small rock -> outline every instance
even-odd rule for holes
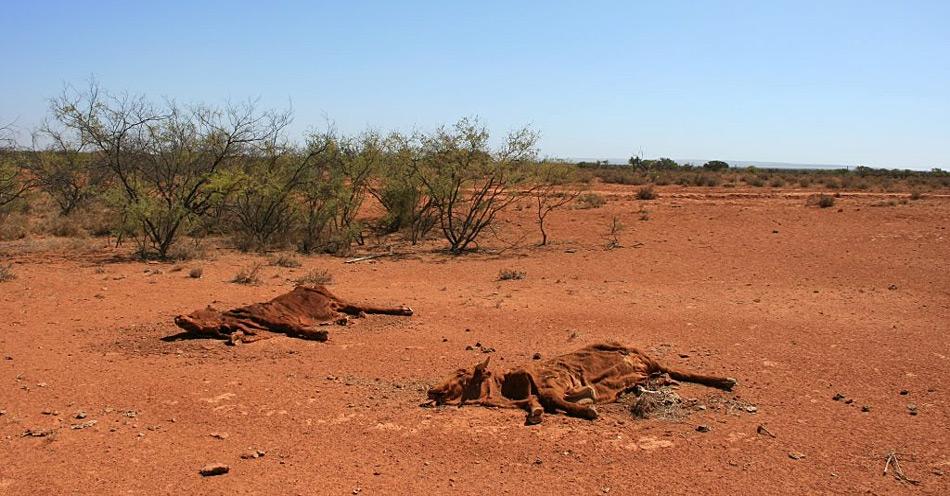
[[[539,352],[537,352],[532,355],[532,359],[535,360],[539,360],[543,357],[542,356]]]
[[[888,290],[897,290],[898,288],[895,284],[891,284],[888,286]]]
[[[933,474],[938,476],[942,476],[944,475],[944,471],[938,468],[934,468],[932,471]]]
[[[832,399],[835,401],[839,401],[844,399],[845,397],[844,395],[840,393],[836,393],[833,397]]]
[[[773,230],[772,232],[773,234],[777,234],[780,232],[777,230]]]
[[[469,345],[468,344],[465,348],[466,351],[470,351],[474,350],[473,346]]]
[[[749,413],[756,413],[757,411],[757,407],[752,405],[750,405],[745,408],[745,410]]]
[[[905,396],[909,394],[909,391],[907,389],[903,389],[899,391],[900,396],[901,395],[903,395]]]
[[[27,428],[22,435],[24,437],[47,437],[53,435],[53,430],[49,429],[37,429]]]
[[[78,411],[74,416],[75,419],[82,419],[86,418],[87,414],[83,411]]]
[[[871,406],[869,405],[862,405],[861,410],[862,412],[866,413],[871,411]]]
[[[264,457],[266,453],[262,450],[258,449],[256,450],[252,450],[242,454],[239,456],[243,459],[255,459],[259,458]]]
[[[215,464],[210,464],[203,467],[199,470],[200,475],[205,477],[212,476],[222,475],[228,473],[230,469],[228,465],[217,463],[213,463]]]
[[[845,400],[845,404],[849,404],[849,405],[853,403],[854,401],[854,400],[850,398]]]
[[[791,459],[795,460],[799,460],[805,458],[805,454],[798,452],[790,452],[788,455]]]
[[[481,351],[483,352],[481,353],[494,353],[496,350],[492,347],[482,347]]]
[[[774,433],[770,432],[764,425],[760,424],[757,428],[757,433],[761,435],[766,435],[770,437],[775,438],[776,437]]]
[[[222,440],[226,439],[229,437],[227,433],[212,432],[210,435],[211,437]]]
[[[90,420],[85,422],[71,425],[71,429],[76,430],[80,430],[88,428],[93,426],[97,424],[97,420]]]
[[[913,416],[917,415],[918,413],[918,409],[916,404],[911,403],[907,405],[907,409],[909,414]]]
[[[710,432],[711,428],[707,425],[703,424],[696,426],[696,431],[703,433],[707,433]]]
[[[678,356],[681,358],[689,358],[690,355],[685,353],[680,353]]]

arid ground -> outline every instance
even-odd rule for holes
[[[0,494],[950,494],[950,196],[933,194],[906,203],[882,204],[883,195],[843,192],[833,208],[807,207],[803,191],[661,188],[657,201],[635,201],[632,187],[606,187],[604,208],[558,210],[550,215],[550,246],[534,248],[534,231],[518,248],[453,257],[436,250],[441,243],[394,248],[399,255],[349,264],[330,256],[301,257],[303,268],[265,267],[261,285],[238,285],[229,281],[240,268],[268,257],[214,248],[204,260],[150,265],[131,258],[128,244],[115,249],[106,239],[17,241],[1,246],[17,278],[0,286]],[[615,340],[647,349],[668,364],[738,378],[734,394],[683,384],[678,393],[706,405],[679,419],[635,419],[623,403],[603,408],[596,422],[549,414],[541,425],[525,427],[523,411],[476,408],[421,409],[427,387],[461,366],[471,366],[491,352],[494,369],[552,356],[600,340]],[[266,300],[293,287],[293,280],[313,268],[329,270],[340,297],[385,304],[409,304],[417,313],[411,318],[373,316],[346,327],[332,326],[327,344],[283,337],[232,347],[213,340],[161,341],[177,331],[172,318],[212,303],[222,308]],[[625,224],[620,248],[605,250],[604,234],[614,214]],[[888,453],[895,453],[908,483],[883,472]],[[506,220],[532,230],[531,210],[510,211]],[[228,474],[202,478],[199,469],[214,462],[230,466]],[[498,281],[502,269],[526,272],[523,280]],[[191,279],[189,269],[201,266],[204,276]]]

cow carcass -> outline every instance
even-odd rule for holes
[[[180,315],[175,318],[175,323],[184,330],[184,334],[191,337],[206,337],[226,340],[230,344],[241,342],[250,342],[270,337],[275,333],[312,340],[327,341],[328,331],[322,327],[332,323],[345,325],[350,317],[359,317],[365,314],[380,314],[410,316],[414,313],[408,306],[384,307],[351,303],[340,299],[323,286],[299,286],[291,291],[264,303],[259,303],[224,311],[218,310],[210,306],[187,315]]]
[[[488,370],[489,358],[471,369],[460,369],[440,385],[429,389],[427,406],[448,404],[461,406],[467,404],[507,408],[519,408],[527,411],[526,425],[540,423],[544,412],[563,412],[568,415],[592,420],[599,416],[594,405],[617,401],[620,395],[656,376],[667,373],[671,380],[696,383],[729,391],[736,385],[736,379],[694,373],[671,368],[657,362],[640,350],[615,343],[601,343],[587,346],[579,350],[539,362],[512,369],[497,375]]]

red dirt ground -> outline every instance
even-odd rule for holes
[[[329,256],[303,257],[304,268],[265,267],[263,284],[247,287],[228,282],[240,267],[265,258],[218,249],[211,259],[175,265],[135,262],[96,239],[99,249],[82,254],[26,249],[8,259],[18,277],[0,288],[0,494],[564,494],[950,494],[950,198],[935,195],[895,206],[871,207],[880,197],[844,194],[832,209],[807,208],[803,194],[661,189],[658,201],[632,200],[632,188],[613,187],[603,209],[555,211],[550,220],[551,246],[453,258],[426,248],[401,247],[408,255],[350,264]],[[734,395],[685,384],[679,394],[702,399],[710,407],[680,420],[636,420],[619,404],[605,409],[595,422],[549,414],[542,425],[524,427],[522,411],[476,408],[422,409],[426,385],[485,357],[474,343],[495,349],[493,367],[505,367],[608,339],[643,347],[670,364],[739,379]],[[372,316],[351,327],[333,327],[327,344],[281,337],[232,348],[211,340],[164,342],[158,338],[177,332],[172,317],[213,303],[222,308],[263,301],[292,288],[292,281],[311,268],[330,269],[339,296],[382,304],[409,304],[417,313],[411,318]],[[604,250],[603,234],[613,214],[627,226],[620,249]],[[886,454],[893,449],[914,485],[882,475]],[[227,475],[202,478],[198,469],[214,462],[231,466]],[[530,210],[511,212],[510,223],[533,229]],[[500,269],[524,270],[525,280],[497,282]],[[203,266],[202,279],[188,278],[189,267]],[[23,436],[26,430],[53,430],[45,437]],[[264,450],[264,457],[242,460],[241,453]],[[755,405],[754,413],[718,405]],[[70,426],[93,420],[97,423],[81,430]],[[756,433],[761,424],[776,437]]]

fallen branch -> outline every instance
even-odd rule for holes
[[[884,465],[883,475],[887,475],[890,467],[893,467],[893,474],[895,479],[902,482],[906,482],[916,486],[921,482],[918,480],[912,479],[906,476],[901,468],[898,456],[894,451],[891,451],[886,454],[885,467]]]
[[[349,264],[383,257],[392,255],[395,253],[382,253],[378,254],[375,254],[358,257],[350,259],[344,261],[345,264]]]

